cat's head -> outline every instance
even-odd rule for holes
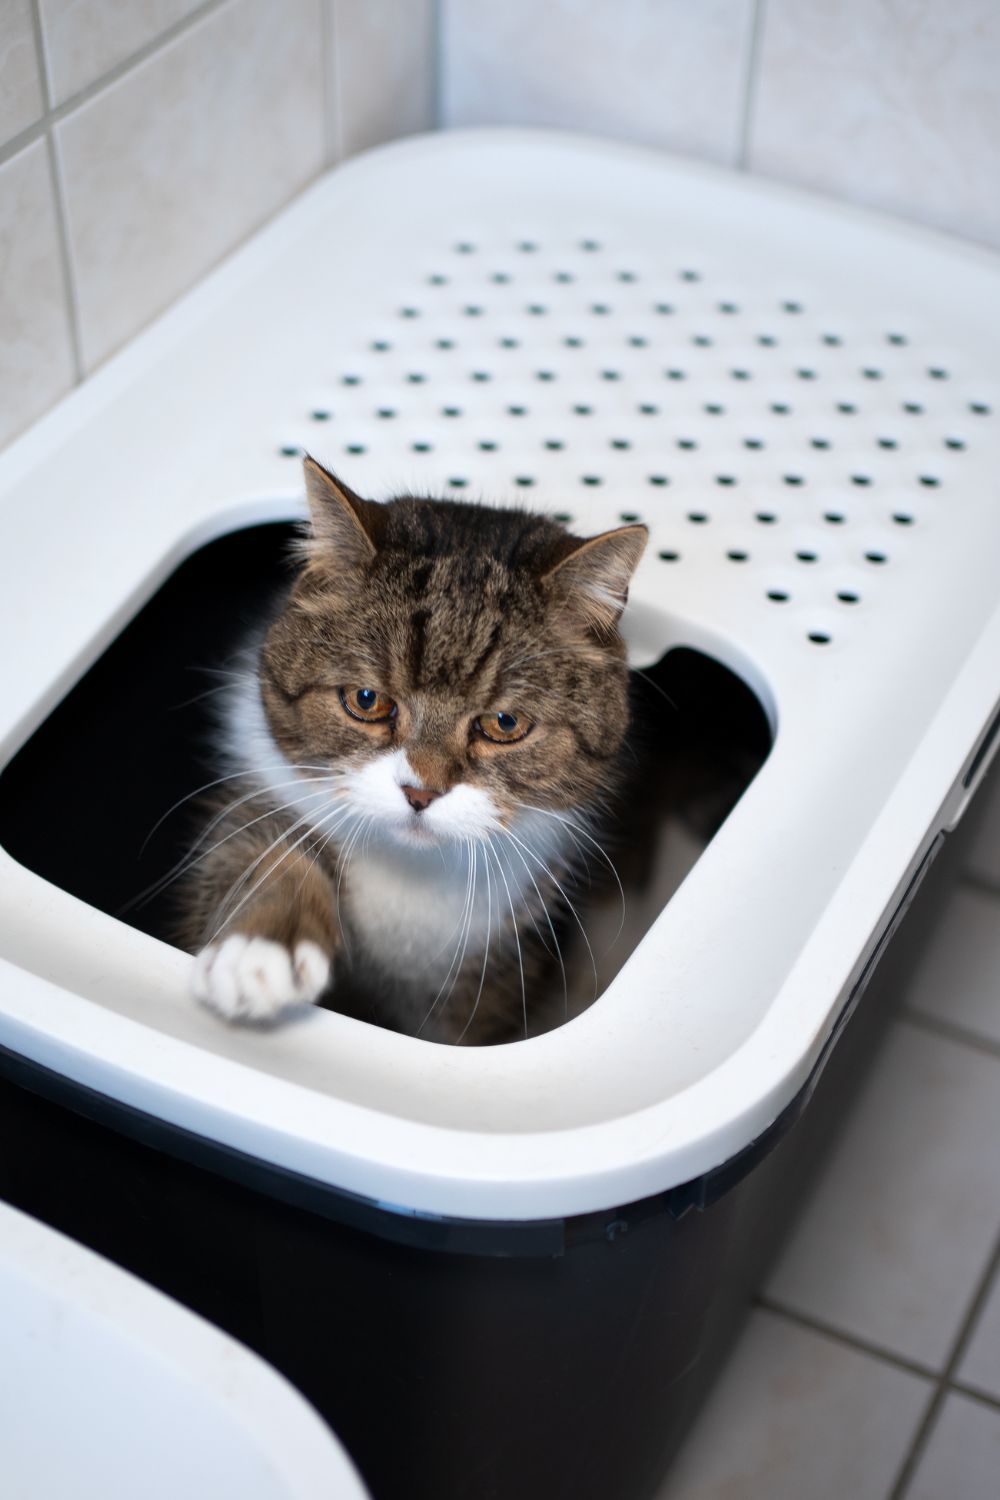
[[[586,808],[611,788],[628,717],[627,668],[618,624],[632,574],[647,542],[646,528],[636,524],[582,540],[551,520],[517,510],[406,497],[380,504],[361,499],[313,460],[304,465],[312,520],[303,569],[261,652],[261,692],[272,738],[291,765],[335,769],[336,796],[368,827],[412,846],[479,838],[515,823],[526,808],[556,811]]]

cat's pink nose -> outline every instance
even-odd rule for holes
[[[411,785],[402,785],[401,789],[408,802],[416,812],[423,812],[432,801],[443,795],[443,791],[415,787]]]

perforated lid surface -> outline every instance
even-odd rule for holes
[[[10,574],[0,605],[9,631],[38,598],[60,591],[59,605],[15,665],[2,728],[10,752],[181,554],[237,522],[297,513],[300,451],[307,447],[363,493],[432,492],[539,506],[586,532],[639,516],[653,532],[626,617],[633,663],[643,666],[677,643],[707,649],[741,672],[761,694],[778,732],[772,757],[692,873],[600,1001],[565,1028],[526,1043],[477,1051],[439,1048],[326,1014],[268,1037],[223,1029],[186,1002],[186,958],[78,904],[8,863],[0,950],[11,967],[0,1019],[0,1040],[180,1123],[350,1189],[413,1209],[501,1218],[579,1211],[654,1192],[714,1166],[759,1134],[806,1079],[884,917],[931,838],[958,818],[970,791],[961,781],[999,696],[1000,275],[994,258],[935,237],[762,184],[624,147],[518,132],[447,134],[377,152],[331,175],[0,461],[0,532]],[[51,522],[51,550],[39,558],[34,531],[43,506]]]

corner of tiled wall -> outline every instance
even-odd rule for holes
[[[208,271],[327,166],[370,145],[434,125],[436,87],[435,0],[167,0],[4,0],[0,7],[0,447],[13,438]]]

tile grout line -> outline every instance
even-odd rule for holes
[[[740,123],[739,148],[735,165],[741,171],[749,171],[750,143],[753,111],[756,99],[756,88],[763,31],[766,0],[755,0],[746,67]]]
[[[31,17],[43,110],[41,137],[44,141],[56,228],[56,237],[66,316],[74,384],[80,385],[85,377],[77,293],[69,244],[66,203],[61,171],[52,129],[51,90],[47,52],[42,25],[39,0],[31,0]]]
[[[968,1047],[989,1056],[1000,1057],[1000,1044],[991,1038],[979,1034],[959,1024],[928,1015],[904,1005],[897,1011],[897,1019],[929,1033]]]
[[[51,105],[38,5],[38,0],[32,0],[32,17],[39,62],[44,109],[43,117],[0,147],[0,165],[42,137],[76,109],[85,104],[210,15],[234,0],[204,0],[199,6],[137,50],[120,61],[58,105]]]
[[[885,1347],[874,1344],[813,1316],[788,1307],[764,1295],[759,1295],[754,1300],[754,1304],[763,1310],[866,1355],[930,1382],[937,1382],[941,1375],[932,1367],[898,1354]]]
[[[431,22],[433,38],[433,68],[432,87],[433,109],[433,128],[440,130],[444,129],[443,115],[444,105],[444,0],[431,0],[432,15]]]
[[[947,1360],[892,1487],[888,1492],[886,1500],[904,1500],[921,1458],[926,1450],[940,1411],[949,1392],[955,1389],[954,1372],[963,1356],[1000,1268],[1000,1239],[998,1239],[969,1304]]]

